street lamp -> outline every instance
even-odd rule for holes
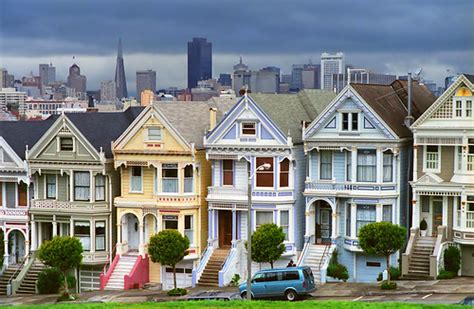
[[[257,167],[252,174],[251,165],[249,161],[248,176],[248,216],[247,225],[248,223],[247,230],[247,300],[251,300],[251,265],[252,261],[251,256],[251,242],[252,228],[251,213],[252,207],[251,209],[252,191],[252,179],[257,171],[269,170],[271,168],[271,164],[265,163]]]

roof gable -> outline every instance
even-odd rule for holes
[[[25,169],[26,167],[24,162],[15,152],[1,135],[0,138],[0,170],[15,168]]]

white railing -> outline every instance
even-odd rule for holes
[[[16,209],[0,208],[0,215],[13,216],[25,216],[25,218],[28,214],[28,210],[26,209]]]
[[[474,227],[474,211],[465,211],[465,218],[464,222],[462,216],[462,212],[461,210],[457,210],[456,213],[457,217],[456,218],[456,224],[457,228],[462,229],[466,228],[473,229]]]
[[[244,248],[244,243],[240,240],[231,250],[225,261],[224,265],[218,274],[218,282],[220,287],[226,286],[230,283],[232,279],[235,274],[240,274],[240,265],[241,260],[242,252]]]
[[[312,239],[312,238],[310,235],[306,240],[302,251],[296,264],[298,265],[296,266],[302,266],[302,264],[304,261],[311,245]]]
[[[328,182],[310,181],[305,182],[305,190],[328,191],[373,191],[377,192],[382,191],[395,191],[398,185],[394,183],[360,183],[334,182],[326,183]]]
[[[321,284],[322,284],[326,283],[327,275],[327,269],[333,253],[337,246],[332,244],[327,254],[322,258],[323,260],[322,265],[320,268],[320,280]]]
[[[219,187],[216,186],[212,187],[208,187],[208,194],[211,195],[247,195],[247,190],[245,189],[240,189],[232,187]]]
[[[474,211],[466,211],[466,228],[474,228]]]
[[[214,246],[210,246],[206,247],[205,252],[202,254],[201,259],[199,263],[197,268],[193,268],[192,273],[192,287],[195,287],[201,276],[209,260],[212,255],[214,250]]]
[[[87,202],[89,201],[84,202],[74,201],[75,202],[66,201],[50,200],[46,199],[44,200],[32,200],[31,209],[46,210],[59,210],[57,211],[66,210],[81,210],[88,209],[107,210],[109,206],[107,202]]]

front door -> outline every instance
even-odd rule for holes
[[[231,246],[232,238],[232,213],[231,211],[219,210],[219,247],[222,248],[229,247]]]
[[[321,209],[320,211],[320,215],[321,235],[322,243],[330,243],[331,241],[331,229],[332,231],[331,222],[331,210],[327,209]]]
[[[434,198],[432,200],[432,215],[433,213],[432,220],[432,234],[433,236],[437,236],[437,228],[442,225],[443,217],[442,212],[443,214],[443,203],[442,199]]]

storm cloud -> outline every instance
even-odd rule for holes
[[[88,89],[97,88],[101,80],[113,79],[116,45],[119,37],[123,39],[127,77],[132,90],[135,70],[151,68],[157,70],[159,86],[185,86],[186,76],[186,42],[193,37],[205,37],[213,43],[215,77],[221,72],[230,72],[239,55],[255,69],[268,65],[280,66],[287,74],[292,63],[318,62],[320,53],[343,51],[346,55],[346,62],[359,67],[366,67],[380,72],[402,74],[408,70],[422,66],[426,77],[440,82],[447,72],[473,71],[474,35],[474,1],[413,1],[409,0],[397,1],[288,1],[275,0],[269,1],[243,0],[239,1],[191,0],[158,1],[84,0],[79,1],[61,0],[1,0],[0,5],[0,65],[17,75],[26,74],[30,71],[36,72],[38,63],[46,61],[56,65],[59,77],[64,79],[74,56],[88,79]]]

